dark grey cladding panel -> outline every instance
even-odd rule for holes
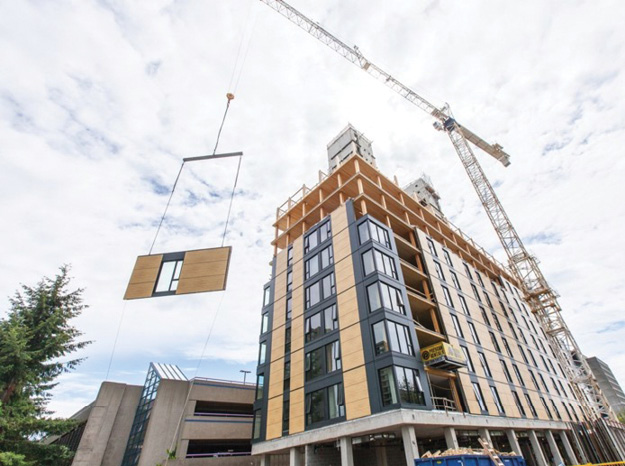
[[[349,228],[359,313],[367,378],[369,389],[371,408],[371,412],[375,413],[387,409],[397,408],[397,404],[387,408],[382,406],[378,374],[379,370],[390,365],[397,365],[419,370],[419,375],[425,398],[426,406],[417,409],[432,409],[431,395],[423,363],[420,358],[420,349],[412,317],[410,312],[410,308],[393,233],[388,227],[372,217],[366,215],[356,221],[349,221]],[[408,327],[415,355],[412,356],[389,352],[376,356],[374,352],[374,344],[371,325],[382,320],[390,320]],[[406,315],[383,309],[370,313],[367,299],[366,287],[378,281],[382,281],[400,290],[406,309]],[[397,280],[385,275],[374,273],[365,278],[361,255],[373,247],[392,257],[395,261],[398,276]],[[361,245],[358,232],[358,226],[365,221],[370,221],[385,229],[389,233],[390,243],[390,249],[385,246],[370,239]],[[406,405],[406,407],[415,408],[415,405]]]

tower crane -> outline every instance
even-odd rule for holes
[[[432,104],[365,57],[356,46],[351,47],[346,44],[283,0],[260,0],[308,33],[427,113],[435,119],[434,127],[448,135],[499,238],[508,257],[511,270],[522,285],[526,299],[548,337],[549,343],[573,389],[574,393],[582,408],[586,419],[591,422],[600,419],[616,419],[597,383],[578,345],[561,315],[562,310],[557,299],[558,295],[549,285],[539,268],[537,259],[528,252],[510,220],[478,161],[469,142],[507,166],[510,164],[510,157],[499,144],[490,144],[456,121],[447,106],[439,108]]]

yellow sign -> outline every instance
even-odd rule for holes
[[[424,362],[429,365],[434,365],[440,362],[451,362],[451,361],[463,364],[466,364],[464,353],[459,349],[445,342],[441,342],[421,349],[421,357]]]

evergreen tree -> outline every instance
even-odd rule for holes
[[[69,266],[63,266],[54,278],[45,277],[34,287],[23,285],[9,301],[8,314],[0,320],[0,465],[45,465],[62,464],[73,455],[67,448],[57,445],[46,445],[36,440],[48,435],[62,434],[72,428],[72,421],[50,417],[51,412],[46,409],[51,396],[49,392],[56,385],[55,380],[60,374],[73,370],[82,360],[66,357],[87,345],[88,341],[77,341],[82,333],[69,322],[79,315],[87,306],[83,304],[81,288],[70,292]]]

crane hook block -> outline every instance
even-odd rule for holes
[[[226,96],[228,100],[228,102],[234,99],[235,95],[231,93],[227,93]]]

